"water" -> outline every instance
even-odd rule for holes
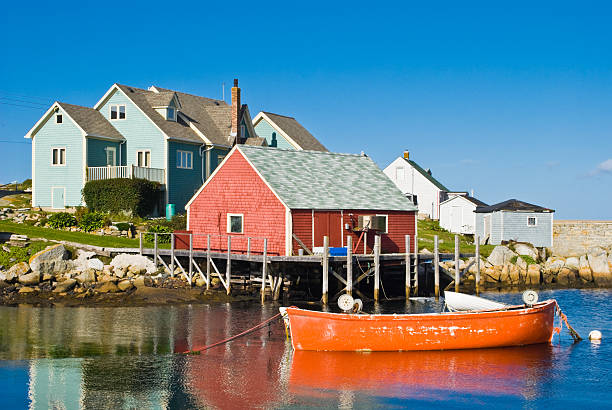
[[[453,408],[479,406],[549,408],[553,406],[603,408],[612,404],[612,316],[609,312],[610,290],[559,290],[539,293],[541,299],[556,298],[576,330],[585,338],[591,329],[600,329],[605,337],[600,345],[585,341],[575,344],[566,332],[552,344],[517,348],[435,352],[373,353],[340,353],[292,352],[280,322],[248,336],[197,355],[179,355],[172,353],[212,343],[238,333],[277,313],[277,307],[271,304],[263,307],[240,304],[114,308],[0,308],[0,404],[2,408],[243,408],[334,407],[354,408],[443,406]],[[410,311],[435,311],[441,305],[428,298],[411,303]],[[519,302],[520,293],[489,293],[488,297],[507,302]],[[406,306],[402,303],[382,304],[381,311],[404,311]]]

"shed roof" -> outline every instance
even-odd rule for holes
[[[455,195],[441,203],[440,205],[447,203],[456,199],[457,198],[461,198],[470,202],[478,207],[479,206],[485,207],[489,205],[473,197],[466,195]]]
[[[257,170],[263,178],[290,209],[322,209],[391,210],[412,211],[417,209],[378,167],[371,158],[364,155],[344,154],[316,151],[303,151],[242,145],[236,147]]]
[[[328,151],[316,138],[293,117],[285,116],[268,112],[262,112],[290,137],[304,150],[324,151]]]
[[[447,188],[430,174],[430,173],[425,170],[415,162],[414,161],[409,159],[403,158],[403,159],[419,172],[422,175],[433,184],[438,188],[443,191],[449,192],[450,190]]]
[[[474,212],[479,213],[489,213],[499,211],[506,211],[539,212],[548,212],[546,213],[554,212],[554,210],[546,208],[536,205],[525,202],[515,199],[511,199],[489,206],[478,206]]]
[[[123,135],[98,111],[92,108],[60,102],[56,103],[84,130],[87,135],[105,137],[120,140],[124,139]]]

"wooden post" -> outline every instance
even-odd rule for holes
[[[154,233],[154,262],[156,269],[158,265],[158,233]]]
[[[263,251],[262,277],[261,296],[261,303],[263,304],[265,301],[266,279],[267,281],[267,238],[264,238]]]
[[[192,285],[193,269],[192,271],[193,265],[193,234],[189,234],[189,284]]]
[[[230,295],[231,283],[230,284],[231,274],[231,236],[228,235],[228,242],[226,270],[227,295]]]
[[[455,261],[455,292],[459,292],[460,277],[459,262],[460,251],[459,242],[459,236],[455,234],[455,253],[454,257]]]
[[[171,277],[174,277],[175,265],[175,240],[174,233],[171,233],[171,262],[170,266],[171,272]]]
[[[480,241],[479,236],[476,236],[475,254],[476,260],[476,265],[475,286],[475,291],[478,296],[479,293],[480,271],[480,254],[479,243]]]
[[[347,294],[352,295],[353,277],[353,267],[352,244],[352,239],[351,235],[347,235],[347,283],[346,288]]]
[[[207,290],[211,289],[210,288],[210,284],[211,266],[211,236],[207,234],[207,256],[206,277],[206,282]]]
[[[329,237],[324,235],[324,247],[322,259],[323,267],[322,290],[322,302],[325,307],[328,303],[328,286],[329,264]]]
[[[374,290],[374,301],[377,302],[379,301],[379,294],[380,272],[380,236],[376,234],[374,244],[374,263],[375,267]]]
[[[250,258],[251,254],[251,239],[249,236],[247,239],[247,257]]]
[[[411,267],[411,263],[410,240],[410,236],[405,234],[405,290],[406,300],[410,299],[411,283],[411,277],[410,273]]]
[[[435,235],[434,238],[434,289],[435,299],[438,300],[439,298],[439,249],[438,244],[439,244],[438,240],[439,240],[437,235]]]
[[[141,231],[139,234],[139,250],[141,257],[143,254],[143,234]]]
[[[364,245],[364,250],[363,254],[366,255],[367,253],[367,232],[368,231],[364,232],[363,241],[364,239],[363,247]]]
[[[416,231],[415,230],[414,243],[415,252],[414,259],[414,273],[415,277],[414,290],[414,296],[418,296],[419,279],[418,274],[418,260],[419,256],[418,249],[418,235]]]

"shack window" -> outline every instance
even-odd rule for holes
[[[530,226],[536,226],[537,224],[537,218],[535,217],[528,217],[527,221],[527,225]]]
[[[65,166],[66,164],[66,149],[64,148],[52,148],[52,165],[55,166]]]
[[[388,216],[386,215],[376,215],[376,217],[373,224],[374,229],[381,233],[388,233]]]
[[[235,233],[242,234],[243,232],[243,214],[228,214],[227,217],[227,232],[230,233]]]
[[[125,119],[126,117],[126,109],[125,105],[111,105],[110,108],[110,119],[112,120],[121,119]]]
[[[56,117],[56,123],[59,124],[63,123],[63,118],[62,114],[57,114]]]

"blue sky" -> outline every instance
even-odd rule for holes
[[[411,2],[346,3],[324,2],[111,2],[89,4],[69,2],[11,2],[4,5],[0,25],[4,40],[0,68],[0,181],[23,180],[31,174],[30,147],[22,138],[54,99],[92,107],[114,82],[146,88],[152,84],[219,99],[223,81],[227,91],[233,78],[239,78],[243,97],[253,115],[263,110],[294,116],[332,151],[357,153],[364,150],[383,168],[406,148],[414,159],[452,190],[474,190],[477,197],[490,204],[514,198],[556,209],[555,219],[612,219],[612,44],[611,7],[604,2],[542,2],[535,8],[528,2],[511,2],[512,7],[493,7],[487,2],[429,2],[427,7]]]

